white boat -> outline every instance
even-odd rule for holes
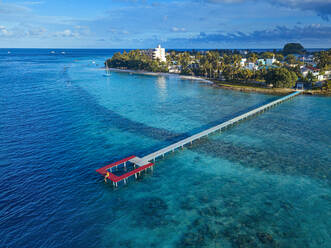
[[[55,54],[55,51],[52,51],[49,53],[54,54]]]
[[[61,53],[62,54],[66,54],[63,50]]]
[[[110,77],[111,76],[111,72],[107,66],[105,69],[105,73],[102,75],[105,77]]]
[[[8,50],[8,54],[11,54],[10,50],[9,52]]]

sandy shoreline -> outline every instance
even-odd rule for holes
[[[282,88],[267,88],[248,86],[234,85],[226,83],[215,82],[214,85],[215,87],[224,89],[240,91],[245,92],[251,92],[267,94],[284,95],[289,94],[295,92],[295,90],[294,89]]]
[[[169,73],[155,72],[142,71],[138,70],[121,69],[113,68],[109,68],[110,71],[120,72],[127,73],[138,74],[154,76],[160,76],[175,77],[179,77],[180,79],[193,80],[210,84],[214,84],[215,83],[211,81],[203,78],[192,76],[188,76],[176,74]]]
[[[194,76],[189,76],[177,74],[157,72],[152,72],[136,70],[109,68],[110,71],[126,73],[138,74],[154,76],[179,77],[178,78],[186,80],[194,80],[203,83],[209,84],[216,88],[221,88],[231,90],[246,92],[252,92],[266,94],[270,94],[283,95],[291,93],[295,91],[294,89],[284,88],[264,88],[249,86],[239,85],[235,85],[219,82],[221,81],[214,82],[211,80]],[[315,91],[307,90],[303,94],[330,96],[331,92]]]

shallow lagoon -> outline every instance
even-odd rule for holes
[[[1,102],[0,139],[0,224],[1,247],[27,246],[32,247],[328,247],[331,242],[330,206],[331,122],[331,98],[300,96],[224,132],[199,141],[158,161],[153,174],[148,174],[142,179],[115,190],[109,185],[105,185],[94,170],[112,161],[131,155],[142,156],[182,138],[274,99],[279,96],[237,92],[212,88],[206,85],[173,77],[159,77],[114,73],[109,77],[105,77],[95,64],[101,65],[103,60],[114,52],[105,50],[68,50],[65,55],[51,55],[46,50],[20,50],[9,55],[0,55]]]

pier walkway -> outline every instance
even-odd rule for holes
[[[130,176],[135,175],[137,179],[136,173],[139,173],[144,170],[155,165],[151,161],[155,161],[155,159],[161,156],[165,156],[166,153],[173,152],[178,148],[182,148],[188,144],[192,144],[196,140],[218,131],[221,131],[238,123],[248,118],[263,112],[275,106],[293,98],[298,95],[304,91],[297,91],[286,96],[250,111],[213,127],[191,136],[159,150],[152,153],[141,158],[134,156],[128,158],[114,163],[110,165],[97,170],[97,172],[105,176],[108,170],[114,166],[124,163],[128,161],[132,163],[135,167],[137,166],[138,168],[121,176],[122,177],[117,177],[111,173],[108,178],[117,186],[118,182],[123,180],[126,184],[126,179]]]

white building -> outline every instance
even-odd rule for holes
[[[166,48],[161,48],[161,45],[158,45],[158,47],[154,49],[153,54],[153,59],[158,59],[162,62],[166,62],[165,49]]]
[[[320,74],[317,76],[318,80],[322,81],[326,80],[331,79],[331,71],[326,71],[322,74]]]
[[[274,57],[271,59],[266,59],[266,65],[269,66],[270,66],[277,61]]]
[[[240,66],[243,67],[244,67],[246,62],[247,62],[247,59],[246,58],[242,58],[240,62]]]
[[[303,67],[301,70],[301,72],[304,78],[305,77],[309,74],[307,73],[312,73],[313,76],[318,77],[320,72],[320,69],[314,67],[308,66]]]
[[[313,55],[308,55],[310,56],[306,56],[300,57],[300,61],[305,62],[303,63],[313,65],[315,64],[314,57]]]
[[[265,65],[265,60],[263,59],[258,59],[257,62],[257,64],[263,66],[261,65]]]
[[[161,44],[160,46],[159,44],[157,48],[144,50],[142,52],[151,58],[155,60],[158,59],[162,62],[166,62],[166,57],[165,48],[161,48]]]
[[[258,66],[254,63],[253,62],[249,62],[246,67],[247,69],[252,70],[257,70],[258,68]]]

